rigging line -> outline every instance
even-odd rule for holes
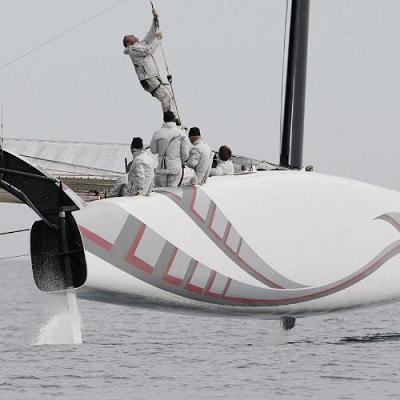
[[[167,61],[165,49],[162,41],[161,43],[161,47],[160,45],[161,49],[162,55],[164,62],[167,74],[170,75],[170,73],[169,66]]]
[[[87,166],[79,164],[70,163],[58,161],[50,159],[32,156],[24,154],[19,154],[22,156],[30,159],[48,162],[52,162],[52,163],[61,165],[84,168],[93,171],[98,171],[105,172],[114,173],[119,175],[123,173],[117,171],[102,169],[94,167]]]
[[[123,147],[130,146],[130,143],[101,142],[85,141],[78,141],[64,140],[42,139],[19,138],[9,137],[5,137],[6,140],[24,142],[32,142],[36,143],[37,142],[41,143],[54,144],[65,144],[88,145],[97,145],[112,146],[116,146]]]
[[[15,231],[2,232],[1,231],[0,236],[3,236],[17,233],[30,231],[30,228],[25,228],[27,229],[13,230]]]
[[[282,58],[281,84],[281,102],[280,123],[280,129],[281,143],[282,141],[283,128],[284,108],[284,100],[285,102],[284,95],[284,88],[285,84],[284,80],[285,76],[285,68],[286,48],[287,38],[288,22],[289,0],[286,0],[285,22],[284,35],[283,51]]]
[[[87,178],[102,178],[111,180],[116,179],[125,173],[122,172],[118,174],[100,175],[102,174],[94,174],[79,172],[70,171],[57,169],[49,168],[45,169],[53,175],[55,175],[65,178],[76,178],[74,177],[80,178],[82,177]]]
[[[37,46],[31,49],[0,66],[0,70],[1,70],[15,63],[33,53],[42,48],[59,39],[69,33],[85,25],[100,16],[128,1],[129,0],[122,0],[91,16],[77,24],[55,36],[54,37],[43,42]]]
[[[162,57],[164,62],[167,75],[167,79],[169,83],[170,89],[171,89],[172,99],[174,103],[177,115],[178,118],[181,123],[182,121],[180,115],[178,106],[175,93],[173,86],[172,79],[172,75],[170,72],[165,50],[164,45],[162,40],[161,38],[160,48],[161,46]],[[160,25],[158,17],[159,16],[155,17],[155,23],[157,30],[160,30]],[[152,0],[150,0],[150,4],[153,12],[154,14],[155,8]],[[158,67],[156,61],[155,63],[158,73],[159,73]],[[153,60],[155,61],[154,57]]]
[[[19,258],[26,257],[30,256],[30,254],[23,254],[21,255],[13,256],[0,258],[0,261],[5,261]]]

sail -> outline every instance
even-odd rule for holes
[[[91,143],[67,141],[33,140],[25,139],[4,138],[4,148],[17,154],[30,163],[41,168],[51,175],[61,180],[75,192],[79,194],[84,200],[89,201],[104,197],[106,197],[118,177],[125,173],[125,158],[131,159],[130,148],[129,144],[111,143]],[[0,202],[12,202],[13,198],[4,192],[0,192]]]
[[[120,143],[93,143],[66,141],[58,141],[5,138],[3,147],[20,155],[44,169],[48,172],[55,176],[94,176],[115,177],[125,173],[125,168],[124,159],[131,157],[129,145]]]

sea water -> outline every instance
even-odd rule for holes
[[[61,316],[54,311],[65,307],[66,299],[40,293],[34,286],[28,262],[8,263],[0,265],[0,358],[0,399],[75,399],[80,398],[101,400],[121,399],[307,399],[397,399],[400,395],[400,305],[395,305],[302,319],[292,331],[283,332],[276,321],[245,320],[184,316],[77,300],[83,323],[82,344],[33,345],[47,323],[68,328],[66,316]]]

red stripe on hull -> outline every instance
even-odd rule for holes
[[[212,227],[212,225],[214,221],[217,208],[215,204],[214,205],[213,203],[212,208],[213,206],[211,218],[209,223],[208,228],[213,235],[214,235],[217,240],[222,241],[223,239]],[[226,228],[224,231],[225,232]]]
[[[191,292],[200,293],[200,294],[202,293],[204,289],[190,283],[198,266],[198,262],[197,261],[192,271],[188,280],[188,282],[185,287],[185,289],[191,291]]]
[[[104,239],[95,233],[84,227],[80,225],[79,224],[79,229],[82,235],[87,239],[91,241],[100,247],[108,251],[112,251],[113,244]]]
[[[238,255],[237,256],[237,257],[248,269],[252,271],[252,275],[253,273],[257,278],[260,281],[267,284],[269,286],[273,288],[280,289],[284,289],[284,287],[274,282],[267,278],[263,275],[254,269],[243,259]]]
[[[193,191],[192,200],[190,208],[194,215],[204,223],[205,222],[205,218],[204,218],[194,209],[194,205],[196,200],[197,194],[197,190],[194,186],[192,189]]]
[[[128,263],[136,267],[149,274],[153,272],[154,268],[143,260],[139,258],[135,255],[135,253],[143,237],[146,227],[146,225],[142,223],[136,236],[131,246],[125,259]]]
[[[225,296],[224,299],[230,301],[247,303],[270,304],[276,305],[285,304],[290,304],[309,301],[329,295],[350,287],[359,282],[368,276],[387,261],[397,254],[400,249],[400,245],[383,255],[373,263],[370,267],[351,278],[335,286],[302,296],[279,299],[264,299],[244,298],[232,296]]]
[[[210,290],[214,283],[217,273],[214,271],[213,271],[210,276],[209,281],[205,290],[205,291],[204,295],[209,296],[213,298],[218,299],[222,297],[222,293],[218,293],[212,292]]]
[[[172,255],[171,256],[167,266],[167,268],[163,276],[164,281],[165,281],[176,286],[180,286],[182,282],[182,280],[173,276],[169,275],[172,265],[176,257],[178,250],[179,249],[175,248]]]

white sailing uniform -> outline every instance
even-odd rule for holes
[[[169,111],[173,111],[176,116],[176,111],[173,103],[170,85],[162,80],[156,63],[154,57],[154,53],[162,41],[156,37],[157,27],[155,23],[155,19],[154,18],[151,27],[144,39],[124,49],[124,54],[129,55],[135,68],[136,73],[143,88],[161,102],[163,112]]]
[[[153,154],[158,154],[158,167],[156,170],[156,174],[155,185],[159,187],[177,187],[182,177],[182,166],[189,156],[189,143],[187,137],[183,134],[182,130],[178,128],[175,122],[167,122],[169,123],[164,123],[160,129],[154,133],[150,144],[150,148]]]
[[[197,184],[203,185],[208,179],[212,165],[213,159],[213,153],[210,148],[208,144],[201,138],[193,142],[193,146],[190,151],[189,158],[186,163],[186,166],[193,169],[197,178]]]
[[[154,179],[154,164],[152,156],[144,149],[136,149],[132,151],[133,156],[133,160],[128,174],[128,181],[127,196],[134,196],[138,195],[149,196],[152,191]]]
[[[217,165],[216,167],[211,169],[210,174],[210,176],[233,175],[234,175],[235,171],[233,163],[230,159],[225,161],[219,160]]]

